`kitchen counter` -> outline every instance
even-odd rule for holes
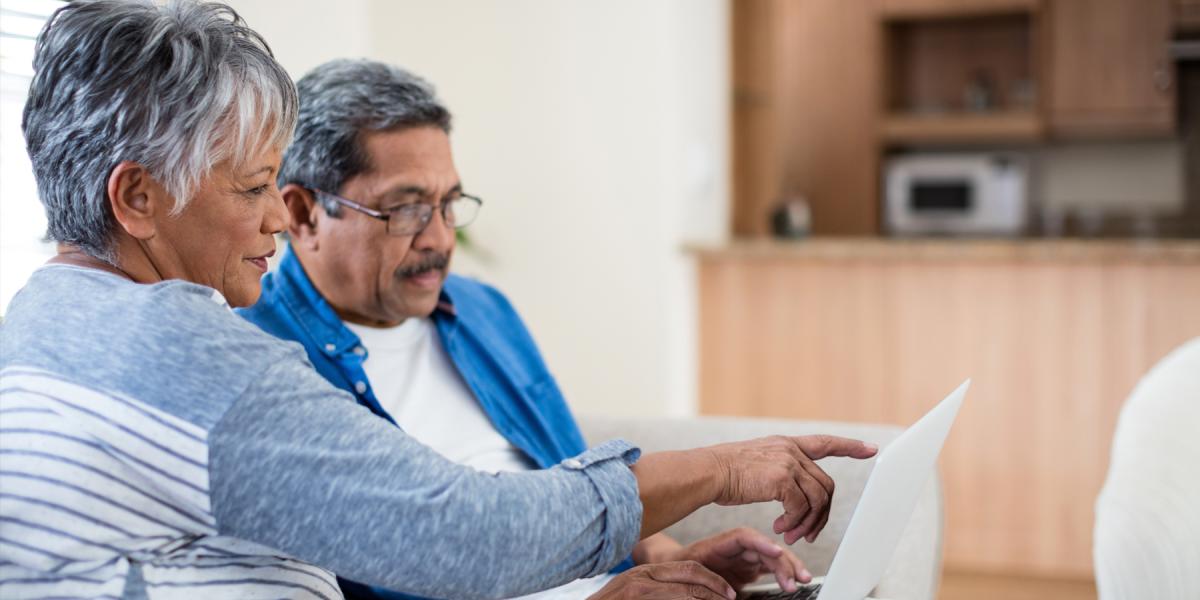
[[[1107,262],[1200,263],[1200,240],[1087,239],[1064,238],[1056,239],[999,239],[815,237],[797,241],[766,239],[740,239],[721,244],[693,244],[686,246],[686,251],[703,259],[758,259],[871,260],[1004,261]]]
[[[1126,396],[1145,372],[1172,349],[1200,335],[1200,241],[1093,239],[982,240],[859,238],[816,238],[798,242],[737,240],[725,245],[691,247],[696,261],[700,414],[845,421],[910,423],[968,376],[975,382],[941,459],[946,505],[945,552],[948,566],[1002,572],[1043,573],[1074,577],[1090,577],[1092,507],[1104,481],[1116,419]]]

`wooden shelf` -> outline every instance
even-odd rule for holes
[[[881,7],[881,14],[884,19],[891,20],[925,19],[954,18],[1037,12],[1042,7],[1042,0],[883,0]]]
[[[948,114],[924,115],[892,114],[884,120],[882,136],[887,143],[896,144],[946,143],[962,143],[1033,142],[1041,139],[1045,130],[1037,114],[1030,111],[984,114]]]

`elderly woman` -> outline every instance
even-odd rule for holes
[[[359,581],[436,597],[502,597],[537,590],[606,571],[628,554],[634,543],[708,503],[734,504],[778,500],[785,510],[774,526],[790,541],[819,532],[827,516],[833,483],[812,461],[826,455],[871,456],[873,446],[832,438],[777,438],[641,457],[627,442],[611,441],[544,471],[490,476],[449,462],[365,410],[313,372],[300,346],[279,341],[233,315],[228,307],[253,304],[277,234],[289,219],[273,180],[297,115],[294,86],[261,39],[224,5],[106,1],[70,3],[56,13],[38,39],[33,80],[22,124],[58,255],[36,273],[11,304],[0,347],[0,597],[47,597],[341,597],[331,570]],[[694,563],[641,575],[679,582],[678,597],[731,598],[732,589]]]

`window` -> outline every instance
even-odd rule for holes
[[[44,212],[36,194],[36,186],[21,130],[21,116],[31,79],[34,42],[46,20],[63,2],[49,0],[4,0],[0,5],[0,314],[4,313],[12,297],[24,284],[32,272],[54,254],[54,245],[43,241],[46,223]]]

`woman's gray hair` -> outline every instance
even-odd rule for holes
[[[431,125],[449,133],[451,128],[451,114],[437,98],[431,85],[406,70],[380,62],[363,59],[339,59],[322,64],[301,78],[297,84],[300,100],[299,117],[293,141],[284,155],[278,181],[279,187],[292,183],[337,194],[348,179],[371,169],[370,159],[360,137],[365,132],[394,130]],[[326,212],[332,216],[339,215],[340,205],[318,193],[317,195]]]
[[[298,110],[298,99],[289,75],[275,60],[266,42],[227,5],[186,0],[172,0],[162,7],[149,0],[98,0],[71,3],[57,10],[37,38],[33,76],[22,124],[42,203],[47,213],[49,240],[71,244],[100,259],[115,263],[113,240],[116,224],[108,199],[107,182],[114,167],[125,160],[141,164],[175,198],[172,214],[182,212],[200,182],[217,164],[227,160],[238,166],[264,148],[284,148],[290,139]]]

